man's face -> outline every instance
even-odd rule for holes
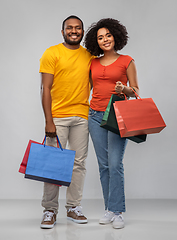
[[[70,45],[79,45],[83,37],[84,33],[83,29],[82,28],[82,24],[80,20],[76,19],[72,18],[74,19],[69,19],[65,22],[64,26],[64,30],[62,30],[62,34],[66,43]]]

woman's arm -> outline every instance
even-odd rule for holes
[[[118,93],[123,93],[130,97],[134,97],[135,95],[132,89],[133,87],[137,93],[138,95],[139,93],[139,89],[137,75],[136,67],[134,61],[132,60],[127,69],[127,77],[129,82],[129,86],[131,87],[125,86],[119,81],[116,83],[115,90]]]

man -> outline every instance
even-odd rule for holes
[[[46,122],[45,129],[47,140],[47,144],[51,146],[56,146],[56,134],[58,135],[63,148],[65,149],[67,142],[71,150],[75,150],[76,153],[71,184],[67,189],[66,200],[67,218],[77,223],[87,223],[87,218],[83,215],[80,204],[82,197],[85,174],[85,160],[87,156],[88,146],[88,117],[89,105],[88,100],[90,92],[89,89],[89,70],[91,61],[93,57],[80,44],[84,34],[83,23],[81,19],[76,16],[70,16],[63,21],[62,32],[64,42],[50,48],[45,51],[40,61],[40,72],[42,75],[42,103]],[[41,224],[41,228],[53,228],[56,222],[56,218],[58,211],[58,205],[59,187],[56,185],[44,183],[44,192],[42,201],[42,205],[44,208],[43,218]]]

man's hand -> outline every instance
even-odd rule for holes
[[[54,123],[53,122],[53,121],[49,123],[46,123],[45,130],[46,137],[48,137],[52,138],[56,137],[56,128]]]

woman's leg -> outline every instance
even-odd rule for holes
[[[122,138],[118,135],[109,131],[108,134],[108,156],[109,174],[110,178],[109,183],[109,195],[108,206],[108,210],[113,212],[116,213],[121,212],[125,212],[125,204],[124,183],[124,175],[123,158],[125,150],[127,144],[127,140],[126,138]]]
[[[89,114],[88,125],[89,123],[89,130],[93,143],[97,158],[99,167],[100,177],[104,199],[105,206],[105,210],[107,210],[108,206],[109,186],[109,175],[108,156],[108,141],[107,139],[108,135],[108,131],[99,126],[102,120],[104,113],[105,112],[100,112],[90,109]]]

